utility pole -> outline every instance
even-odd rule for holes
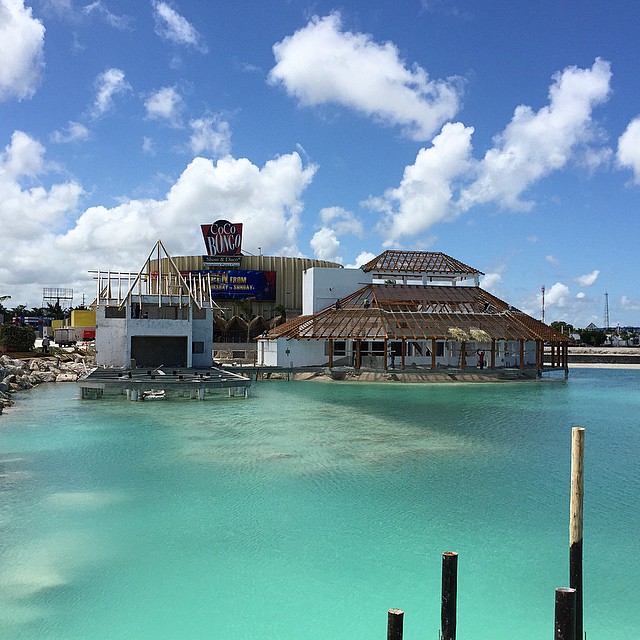
[[[544,324],[545,320],[545,287],[544,283],[541,287],[541,320]]]
[[[606,331],[610,328],[609,311],[608,298],[608,294],[606,291],[604,295],[605,296],[605,300],[604,321],[604,327]]]

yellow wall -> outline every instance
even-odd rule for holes
[[[64,320],[52,320],[51,325],[52,330],[63,328],[64,324]]]
[[[91,309],[85,310],[71,310],[71,327],[92,327],[96,325],[96,314],[95,310]]]

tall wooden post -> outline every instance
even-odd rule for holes
[[[399,609],[388,609],[388,617],[387,640],[402,640],[403,636],[403,621],[404,611]]]
[[[584,445],[585,429],[581,427],[573,427],[572,433],[571,480],[570,517],[570,587],[576,590],[576,629],[575,636],[576,640],[582,640],[583,636],[583,514],[584,492]]]
[[[490,367],[493,371],[495,368],[496,345],[496,340],[492,339],[491,343],[490,362]]]
[[[520,339],[520,369],[524,369],[525,367],[525,343],[523,339]]]
[[[431,341],[431,370],[435,370],[437,366],[436,356],[437,352],[437,341],[435,337],[433,337]]]
[[[576,593],[575,589],[569,588],[557,588],[555,594],[555,613],[554,628],[555,626],[554,640],[579,640],[576,636]]]
[[[361,366],[361,340],[357,338],[356,345],[356,359],[355,368],[360,370]]]
[[[464,370],[465,368],[466,370],[466,342],[463,340],[460,347],[461,351],[460,362],[460,368]]]
[[[442,556],[442,583],[441,606],[441,640],[456,640],[457,607],[457,577],[458,555],[456,552],[445,552]]]
[[[332,339],[329,339],[329,359],[328,364],[329,368],[333,368],[333,351],[334,343]]]

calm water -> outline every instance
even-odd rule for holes
[[[435,386],[261,381],[252,388],[253,397],[131,403],[122,398],[81,402],[73,385],[45,385],[25,394],[0,419],[0,637],[30,640],[151,639],[240,639],[345,640],[386,638],[386,612],[391,606],[405,609],[405,639],[436,639],[439,625],[441,552],[459,551],[459,639],[485,640],[553,638],[554,588],[567,585],[571,426],[586,426],[585,571],[585,627],[589,639],[624,640],[640,636],[639,529],[640,371],[573,369],[569,382]]]

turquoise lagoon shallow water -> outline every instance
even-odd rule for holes
[[[30,640],[176,639],[384,639],[388,607],[405,609],[405,639],[436,639],[439,625],[441,553],[459,551],[458,637],[478,640],[553,638],[554,588],[567,585],[571,426],[586,426],[585,571],[585,626],[589,640],[640,637],[640,562],[637,545],[639,527],[640,371],[573,369],[569,381],[517,384],[445,385],[362,384],[264,381],[253,385],[251,397],[133,403],[120,398],[81,402],[73,385],[44,385],[24,394],[0,419],[0,636]]]

